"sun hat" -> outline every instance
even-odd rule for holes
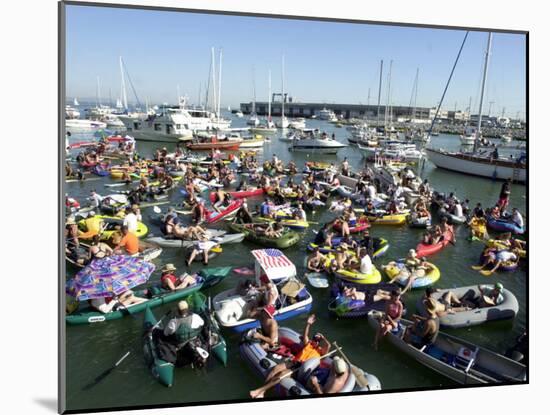
[[[75,220],[73,216],[72,216],[68,217],[68,218],[66,222],[66,225],[74,225],[76,224]]]
[[[161,272],[163,273],[171,271],[175,271],[176,269],[176,267],[171,263],[167,263],[164,268],[162,268]]]
[[[336,374],[341,375],[345,373],[347,366],[344,360],[342,359],[338,356],[335,356],[333,360],[332,364]]]

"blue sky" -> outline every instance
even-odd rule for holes
[[[119,56],[123,57],[140,100],[158,103],[176,101],[177,87],[195,103],[202,83],[203,96],[209,70],[211,47],[223,48],[222,105],[236,107],[238,103],[252,101],[252,72],[255,76],[257,101],[266,101],[268,70],[272,71],[272,88],[275,93],[281,89],[281,55],[285,56],[285,90],[297,100],[310,102],[367,103],[370,87],[370,103],[375,104],[377,99],[380,59],[384,60],[382,104],[386,103],[387,70],[392,59],[392,101],[394,105],[409,105],[416,69],[420,68],[417,106],[436,106],[465,33],[460,31],[373,25],[276,19],[78,6],[67,6],[67,96],[82,99],[96,96],[96,78],[100,76],[102,101],[108,101],[110,88],[113,101],[119,96],[120,86]],[[500,113],[505,106],[507,116],[525,112],[525,91],[526,87],[525,56],[525,35],[496,33],[493,37],[485,110],[492,100],[492,114]],[[473,112],[477,112],[484,52],[487,39],[487,33],[470,32],[444,104],[446,109],[466,108],[471,96]],[[128,85],[129,102],[135,101]]]

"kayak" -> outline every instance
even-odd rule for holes
[[[488,321],[507,319],[513,319],[517,314],[519,310],[519,305],[517,300],[513,293],[504,288],[497,301],[497,305],[493,306],[485,307],[445,314],[439,318],[441,327],[448,328],[459,328],[472,326],[482,324]],[[442,289],[432,294],[432,298],[437,301],[441,301],[446,293],[451,292],[455,294],[459,299],[466,295],[471,297],[474,301],[479,298],[480,293],[477,285],[470,286]],[[426,308],[421,297],[417,302],[417,309],[422,316],[427,316]],[[489,291],[493,289],[493,285],[482,285],[481,289]]]
[[[311,285],[316,288],[327,288],[329,284],[328,283],[328,279],[321,274],[322,273],[315,272],[312,272],[304,274]]]
[[[194,246],[199,240],[184,240],[167,236],[167,235],[163,236],[151,236],[146,239],[146,241],[157,244],[162,247],[169,248],[188,248]],[[223,237],[226,235],[226,231],[210,229],[206,229],[206,235],[209,240],[219,239],[221,243],[223,241]]]
[[[279,327],[278,332],[279,346],[273,350],[264,350],[259,342],[253,340],[249,340],[249,336],[245,336],[239,347],[241,356],[254,371],[258,375],[265,380],[275,365],[293,357],[297,350],[301,350],[301,335],[288,327]],[[322,359],[316,358],[308,359],[303,363],[295,376],[285,376],[275,388],[275,392],[280,396],[303,396],[315,394],[307,386],[309,382],[309,378],[317,368],[331,368],[333,358],[329,356]],[[370,391],[381,390],[381,384],[377,377],[354,366],[352,371],[346,363],[348,371],[346,381],[339,393],[366,392]],[[360,373],[365,380],[366,386],[361,386],[353,373]]]
[[[123,219],[117,217],[101,215],[97,215],[95,216],[104,220],[105,226],[104,231],[101,233],[100,238],[102,241],[110,239],[116,232],[120,233],[120,228],[123,224]],[[148,228],[144,223],[139,221],[137,225],[137,229],[135,233],[138,238],[144,237],[148,232]],[[81,231],[86,231],[86,219],[82,219],[81,221],[77,222],[78,226]]]
[[[373,253],[371,257],[372,259],[376,259],[382,256],[386,253],[390,246],[389,242],[383,238],[374,237],[373,240]],[[320,252],[324,254],[332,252],[339,246],[343,238],[338,237],[336,238],[332,238],[332,243],[331,247],[325,246],[320,246],[313,243],[309,243],[307,247],[308,250],[311,251],[318,247]]]
[[[490,229],[501,232],[511,232],[515,234],[524,234],[524,228],[518,226],[513,222],[508,220],[502,219],[495,219],[488,215],[487,220],[487,225]]]
[[[423,257],[432,255],[440,251],[448,245],[452,239],[452,235],[450,231],[446,231],[443,236],[443,240],[435,244],[431,244],[419,243],[416,247],[416,251],[417,257],[421,258]]]
[[[440,331],[434,343],[429,345],[416,346],[406,342],[403,338],[404,331],[414,323],[402,318],[399,322],[397,329],[389,332],[384,338],[398,349],[400,353],[408,355],[420,363],[438,373],[460,384],[491,384],[517,382],[526,382],[526,366],[494,352]],[[375,331],[379,329],[381,313],[376,311],[370,311],[368,317],[369,324]]]
[[[308,221],[292,219],[280,219],[274,220],[276,219],[268,218],[261,217],[256,219],[259,220],[257,221],[271,223],[276,222],[288,228],[298,230],[304,230],[308,228],[309,227],[309,223]]]
[[[406,223],[409,213],[400,213],[398,214],[386,215],[378,216],[370,215],[366,214],[368,219],[372,225],[401,225]]]
[[[253,189],[242,191],[227,192],[232,198],[236,199],[250,197],[258,196],[263,194],[265,189],[261,188],[255,188],[257,189]],[[209,198],[212,203],[215,203],[216,199],[216,194],[217,193],[214,192],[210,193]]]
[[[147,301],[114,311],[107,313],[102,313],[87,305],[66,316],[66,323],[70,325],[76,325],[101,322],[115,320],[122,318],[130,314],[136,314],[141,312],[148,308],[152,308],[175,301],[179,300],[201,289],[204,282],[202,278],[198,278],[197,283],[184,289],[175,291],[169,291],[162,288],[159,283],[147,289],[134,291],[134,295],[144,297],[151,296]]]
[[[201,289],[209,288],[219,283],[228,276],[232,269],[232,267],[217,267],[213,268],[203,268],[198,271],[198,275],[204,279],[203,285]]]
[[[395,281],[404,288],[407,284],[411,274],[409,270],[405,266],[404,262],[397,261],[389,264],[382,267],[389,279],[392,279],[399,275],[401,276]],[[411,288],[415,289],[418,288],[424,288],[432,285],[440,279],[440,271],[433,263],[428,263],[430,267],[429,272],[424,275],[416,277],[412,284]]]
[[[361,273],[357,270],[346,270],[342,269],[335,271],[335,275],[342,280],[356,283],[361,284],[376,284],[380,283],[382,279],[380,271],[372,264],[372,269],[370,273],[366,274]]]
[[[206,213],[206,222],[210,224],[216,223],[225,217],[236,211],[243,205],[243,201],[238,199],[232,201],[229,205],[219,212],[207,210]]]
[[[232,232],[239,232],[244,234],[246,240],[263,246],[275,248],[284,249],[294,245],[300,240],[300,234],[289,229],[285,229],[282,236],[279,238],[273,238],[257,234],[254,228],[254,224],[246,224],[242,225],[238,224],[229,224],[228,227]]]
[[[206,306],[206,300],[203,294],[196,293],[187,299],[192,311],[200,316],[205,324],[195,330],[190,329],[188,335],[188,343],[178,351],[178,362],[172,363],[163,359],[158,347],[158,339],[164,328],[162,321],[157,319],[148,306],[145,310],[143,330],[144,345],[143,349],[146,363],[154,378],[166,387],[172,387],[174,380],[174,371],[175,367],[193,364],[198,360],[200,362],[197,366],[203,365],[207,362],[198,357],[196,347],[200,347],[216,357],[219,362],[226,366],[228,357],[226,341],[223,337],[215,320],[211,318],[210,311]]]
[[[371,226],[367,217],[363,216],[363,217],[358,218],[355,226],[349,226],[349,229],[350,233],[358,233],[363,231],[367,229]],[[333,227],[336,231],[340,231],[341,227],[340,223],[337,223],[333,225]]]
[[[373,297],[378,290],[382,290],[391,292],[398,286],[388,283],[382,283],[369,285],[355,284],[341,281],[332,285],[330,292],[330,300],[328,306],[329,313],[334,316],[340,318],[357,318],[366,317],[369,311],[374,310],[385,311],[386,301],[382,300],[377,301],[373,301]],[[355,300],[343,295],[344,287],[354,287],[358,292],[362,292],[366,294],[366,300]]]

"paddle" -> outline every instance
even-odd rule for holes
[[[472,264],[471,269],[479,271],[480,270],[482,270],[483,266],[481,265],[473,265]]]
[[[492,275],[495,271],[494,269],[492,270],[480,270],[479,272],[483,275],[487,277]]]
[[[333,346],[334,345],[336,349],[344,359],[349,366],[352,372],[356,378],[357,384],[358,382],[361,387],[364,387],[369,388],[368,381],[364,375],[362,370],[361,370],[352,364],[342,350],[337,344],[336,342],[333,342]]]
[[[99,375],[90,383],[86,385],[81,389],[85,391],[89,390],[98,384],[104,379],[111,373],[112,373],[114,369],[119,366],[121,362],[127,358],[131,351],[127,351],[115,364],[103,372]]]

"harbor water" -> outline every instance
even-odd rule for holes
[[[142,313],[135,318],[129,317],[105,323],[67,327],[67,408],[71,410],[139,405],[209,402],[219,400],[246,399],[250,390],[263,383],[239,356],[239,336],[229,331],[223,332],[228,344],[229,354],[228,366],[224,367],[212,360],[205,370],[176,369],[174,386],[166,389],[153,378],[144,362],[142,347]],[[328,289],[316,289],[307,285],[313,296],[312,311],[318,316],[313,331],[322,332],[329,340],[338,342],[355,365],[378,376],[384,390],[415,388],[434,388],[454,386],[452,382],[419,364],[407,355],[401,355],[384,340],[376,353],[372,347],[374,332],[364,319],[348,320],[331,318],[327,313]],[[515,294],[520,304],[520,312],[515,320],[490,323],[470,328],[452,330],[452,334],[501,353],[514,344],[515,338],[526,329],[527,273],[523,266],[512,272],[498,272],[487,278],[469,267],[478,262],[484,244],[468,241],[468,227],[456,226],[456,245],[451,245],[429,259],[441,270],[441,278],[435,287],[443,288],[500,282]],[[433,189],[443,192],[454,192],[460,199],[469,198],[471,209],[479,201],[485,208],[496,203],[502,182],[440,170],[427,161],[418,172],[422,178],[427,178]],[[300,170],[307,160],[333,162],[338,166],[346,156],[353,170],[360,170],[365,162],[357,147],[349,146],[333,156],[289,152],[289,143],[278,140],[279,132],[262,148],[259,158],[271,158],[274,153],[285,162],[294,160]],[[374,262],[378,266],[402,257],[419,242],[422,230],[390,226],[373,225],[370,234],[388,239],[391,245],[386,255]],[[249,266],[253,259],[249,251],[258,247],[245,241],[240,244],[224,245],[222,254],[210,261],[209,266]],[[164,248],[163,252],[155,261],[156,270],[148,283],[160,280],[160,270],[165,263],[173,263],[180,273],[200,270],[203,265],[197,262],[187,269],[182,249]],[[84,205],[92,189],[103,195],[111,193],[104,183],[112,183],[109,177],[99,179],[65,184],[65,191]],[[311,225],[298,244],[284,252],[294,262],[301,278],[305,271],[306,246],[320,225]],[[346,143],[349,134],[345,129],[320,120],[307,120],[307,128],[318,128],[336,136],[337,140]],[[130,356],[102,382],[89,391],[82,388],[128,351]],[[526,186],[513,184],[510,205],[526,213]],[[442,135],[432,138],[431,146],[454,150],[461,145],[458,136]],[[156,148],[166,146],[169,152],[175,148],[175,143],[156,143],[139,141],[136,148],[141,156],[151,156]],[[209,297],[232,287],[243,277],[233,274],[221,283],[205,292]],[[334,214],[322,209],[308,216],[309,221],[324,223],[334,218]],[[406,294],[405,302],[409,315],[413,313],[421,290]],[[301,332],[308,315],[302,315],[282,323]],[[154,210],[150,207],[142,209],[143,219],[152,234],[160,235],[160,230],[147,219]],[[174,205],[183,201],[179,191],[173,191],[169,199]],[[79,141],[90,138],[93,134],[73,134],[70,141]],[[153,309],[158,317],[175,304]],[[234,118],[232,127],[245,126],[246,120]],[[262,198],[249,198],[250,207],[262,202]],[[78,271],[67,264],[67,279]],[[221,223],[212,227],[223,228]],[[163,211],[170,205],[162,205]]]

